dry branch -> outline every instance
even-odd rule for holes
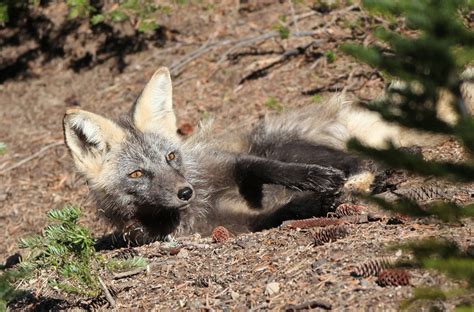
[[[124,272],[116,273],[113,274],[114,279],[119,279],[128,277],[139,274],[140,273],[147,270],[147,266],[143,266],[145,267],[141,267],[128,271]]]
[[[7,168],[2,171],[0,171],[0,174],[4,174],[7,172],[17,168],[30,161],[38,157],[48,150],[50,149],[64,144],[65,143],[61,140],[62,141],[57,141],[47,145],[40,149],[39,151],[28,157]]]
[[[98,276],[99,283],[102,290],[104,294],[106,299],[109,303],[112,308],[116,306],[116,302],[115,301],[103,280],[99,277]]]

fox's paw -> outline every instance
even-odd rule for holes
[[[343,186],[346,180],[345,175],[341,170],[331,167],[325,167],[317,165],[310,165],[304,189],[313,191],[317,192],[330,193],[337,193]]]
[[[375,178],[373,174],[367,171],[351,176],[344,185],[344,189],[351,192],[364,193],[368,193]]]

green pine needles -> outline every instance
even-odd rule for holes
[[[48,213],[49,224],[44,229],[42,234],[20,239],[19,247],[29,250],[24,259],[15,269],[4,272],[0,277],[0,311],[5,310],[7,302],[22,294],[12,286],[25,278],[43,280],[47,278],[47,285],[55,289],[85,297],[96,297],[102,294],[102,290],[99,280],[99,274],[106,274],[106,269],[111,272],[124,271],[148,265],[146,259],[136,256],[125,259],[106,259],[95,251],[95,240],[88,229],[78,223],[81,213],[80,209],[73,206],[67,206],[59,210],[53,210]]]
[[[463,15],[474,7],[474,3],[469,0],[366,0],[362,3],[370,12],[384,16],[402,17],[406,27],[410,30],[409,35],[381,28],[376,30],[376,35],[381,42],[377,45],[366,47],[351,44],[343,47],[345,52],[370,65],[377,68],[388,77],[402,81],[399,87],[387,89],[385,98],[367,103],[362,103],[367,109],[378,112],[385,120],[419,131],[452,136],[462,143],[468,155],[468,160],[464,162],[452,162],[428,161],[417,155],[412,155],[398,149],[391,143],[387,149],[377,149],[365,146],[353,138],[348,144],[349,148],[387,164],[392,167],[404,169],[421,175],[434,176],[457,182],[474,182],[474,119],[470,116],[462,95],[462,83],[473,82],[474,70],[468,78],[461,75],[465,68],[473,65],[474,55],[474,32],[466,27]],[[413,252],[415,256],[414,262],[420,267],[438,270],[463,282],[471,294],[474,287],[474,259],[461,251],[458,247],[444,241],[426,240],[403,246]],[[437,203],[424,210],[414,202],[406,201],[395,203],[389,203],[383,200],[371,198],[384,208],[418,216],[434,215],[445,221],[457,221],[462,218],[474,218],[474,205],[459,206],[453,203]],[[414,297],[409,303],[419,299],[442,298],[451,298],[465,292],[454,290],[447,292],[431,288],[420,288],[415,290]],[[442,101],[448,101],[456,117],[454,122],[448,122],[439,117],[438,112]],[[474,298],[470,297],[461,309],[472,309]]]
[[[77,223],[81,214],[78,208],[71,206],[67,206],[60,210],[53,210],[48,213],[48,219],[52,222],[44,230],[42,235],[37,235],[21,239],[19,243],[19,247],[29,249],[29,254],[21,266],[29,271],[34,271],[40,269],[47,269],[55,272],[54,277],[48,281],[51,286],[71,292],[92,297],[99,295],[100,291],[97,272],[100,265],[99,259],[96,255],[94,247],[94,241],[88,229]]]

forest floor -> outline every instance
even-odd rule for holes
[[[76,172],[63,141],[62,118],[67,107],[74,106],[115,118],[128,111],[149,78],[160,65],[170,67],[173,80],[173,101],[181,129],[196,128],[199,120],[215,117],[215,131],[238,131],[242,124],[253,124],[269,112],[275,113],[310,104],[323,105],[326,99],[343,88],[356,99],[372,99],[382,92],[385,81],[379,72],[343,54],[339,49],[340,44],[354,42],[367,45],[376,41],[370,30],[387,22],[369,15],[356,5],[342,5],[327,9],[311,5],[311,1],[229,1],[211,5],[199,2],[182,5],[170,3],[172,11],[158,14],[160,30],[148,38],[129,37],[111,48],[100,34],[90,33],[80,24],[75,33],[57,32],[62,44],[61,53],[40,46],[35,36],[18,30],[0,29],[0,37],[5,45],[0,52],[1,63],[0,108],[0,142],[7,144],[7,150],[0,160],[0,261],[18,252],[17,240],[26,235],[39,232],[45,226],[47,211],[70,204],[78,205],[86,214],[81,221],[99,238],[114,230],[97,217],[84,180]],[[321,246],[313,246],[315,229],[278,229],[235,236],[223,243],[212,243],[209,237],[190,236],[177,238],[178,254],[159,252],[166,243],[156,243],[134,248],[133,252],[149,260],[148,270],[120,280],[104,273],[103,279],[114,292],[117,311],[131,308],[165,310],[188,309],[246,310],[289,309],[291,304],[338,310],[398,310],[401,301],[412,296],[414,286],[442,286],[446,288],[460,285],[435,272],[411,270],[411,282],[409,286],[381,287],[376,282],[376,277],[356,278],[349,274],[355,266],[383,256],[405,256],[402,251],[386,248],[400,242],[429,237],[440,237],[455,241],[466,248],[474,244],[471,221],[448,226],[433,220],[408,219],[398,224],[391,224],[383,213],[379,221],[348,225],[350,233],[347,237]],[[14,303],[13,309],[111,308],[106,300],[83,300],[31,283],[32,298]],[[449,140],[438,147],[422,151],[427,158],[459,160],[464,157],[462,147]],[[51,4],[40,12],[52,22],[48,30],[60,28],[66,7]],[[436,302],[440,310],[452,310],[456,301]],[[100,251],[111,257],[122,250]],[[418,183],[432,183],[430,179],[417,179]],[[287,27],[289,38],[280,38]],[[10,43],[15,36],[22,38],[15,44]]]

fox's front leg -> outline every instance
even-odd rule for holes
[[[235,176],[239,189],[240,193],[249,203],[251,207],[258,208],[262,207],[263,192],[262,191],[263,184],[271,184],[282,185],[291,189],[302,191],[311,191],[319,193],[333,194],[338,192],[343,185],[346,177],[342,171],[334,168],[311,164],[290,163],[253,156],[244,155],[237,157],[235,165]]]

